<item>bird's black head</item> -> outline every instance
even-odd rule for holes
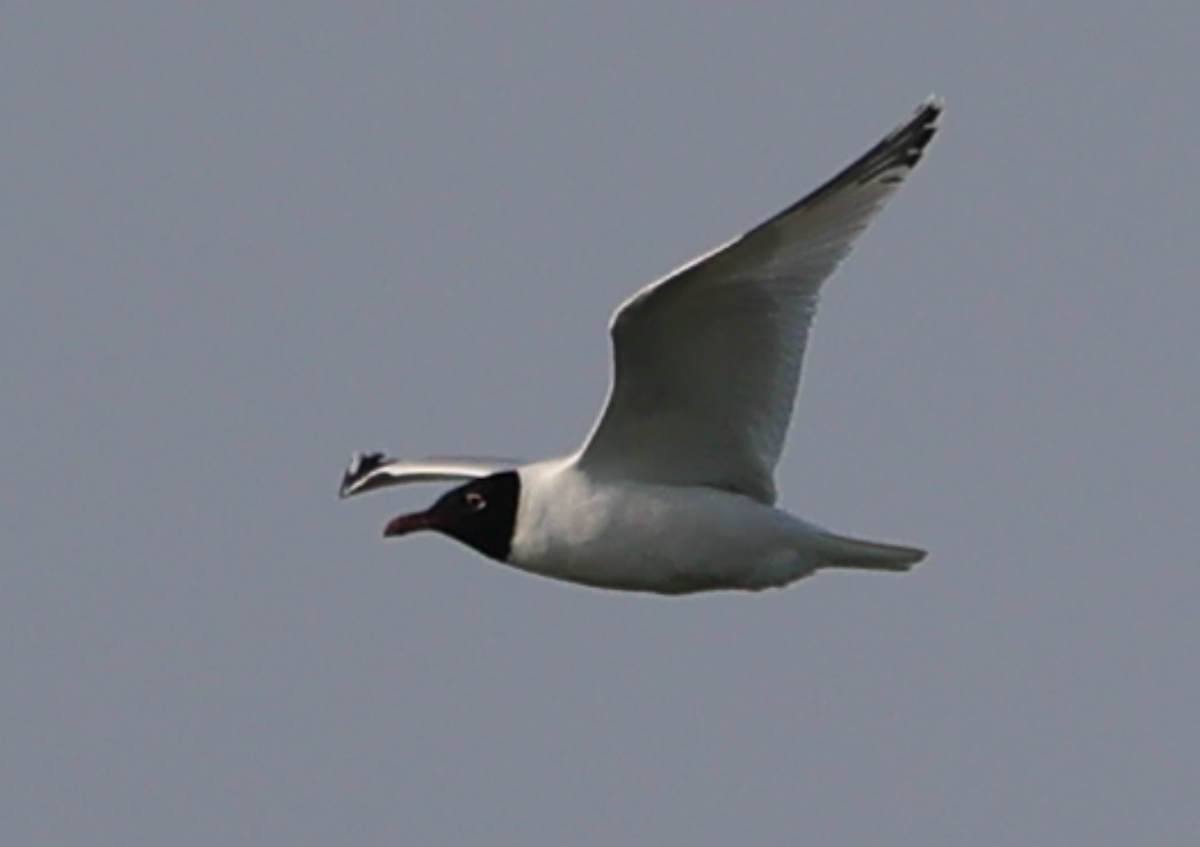
[[[399,536],[422,530],[433,530],[449,536],[498,561],[506,561],[511,551],[520,494],[520,479],[517,471],[505,471],[470,482],[443,495],[426,511],[399,516],[388,523],[384,531],[386,537]]]

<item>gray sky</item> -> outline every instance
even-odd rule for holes
[[[41,2],[5,11],[0,172],[6,198],[2,233],[0,601],[0,843],[7,845],[649,845],[1182,845],[1195,836],[1200,743],[1198,495],[1200,491],[1200,209],[1199,6],[1180,2],[949,3],[635,2],[588,3]],[[839,530],[930,547],[932,556],[913,576],[823,575],[781,592],[669,600],[617,595],[528,578],[436,537],[384,543],[382,522],[437,493],[422,487],[337,503],[335,485],[353,448],[539,456],[573,449],[597,411],[608,380],[607,315],[637,287],[793,201],[875,141],[932,91],[947,97],[945,128],[924,163],[825,292],[780,485],[785,505]]]

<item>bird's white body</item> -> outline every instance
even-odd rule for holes
[[[759,589],[784,585],[815,572],[821,565],[819,551],[823,530],[783,511],[740,494],[702,486],[660,485],[599,478],[580,469],[572,458],[520,467],[522,493],[508,564],[547,577],[605,588],[675,594],[722,588]]]

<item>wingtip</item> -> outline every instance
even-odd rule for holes
[[[345,499],[362,491],[361,483],[372,472],[388,461],[386,454],[379,452],[354,452],[344,473],[338,492],[339,499]]]
[[[936,94],[929,94],[916,109],[912,118],[906,125],[919,127],[926,136],[924,143],[928,142],[940,127],[941,119],[945,109],[945,99]]]
[[[939,131],[945,104],[943,98],[935,94],[930,94],[915,110],[912,117],[891,133],[876,149],[879,153],[891,148],[891,156],[885,155],[880,158],[888,165],[899,164],[907,171],[911,171],[920,161],[933,138]],[[898,182],[903,175],[895,177]]]
[[[942,115],[945,109],[945,100],[937,94],[930,94],[917,105],[911,114],[892,134],[897,135],[918,130],[930,133],[936,132]]]

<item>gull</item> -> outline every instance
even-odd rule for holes
[[[532,463],[466,458],[399,460],[378,453],[354,454],[339,491],[342,498],[393,485],[422,482],[459,482],[424,511],[401,515],[387,523],[383,535],[393,537],[432,529],[498,561],[537,575],[599,588],[675,595],[717,590],[758,590],[786,585],[827,568],[905,573],[925,557],[925,550],[838,535],[776,507],[774,471],[782,451],[798,389],[803,354],[822,285],[847,255],[853,243],[914,168],[937,131],[943,103],[930,96],[907,121],[822,186],[747,233],[703,255],[633,295],[612,316],[613,376],[605,408],[581,447],[570,456]]]

